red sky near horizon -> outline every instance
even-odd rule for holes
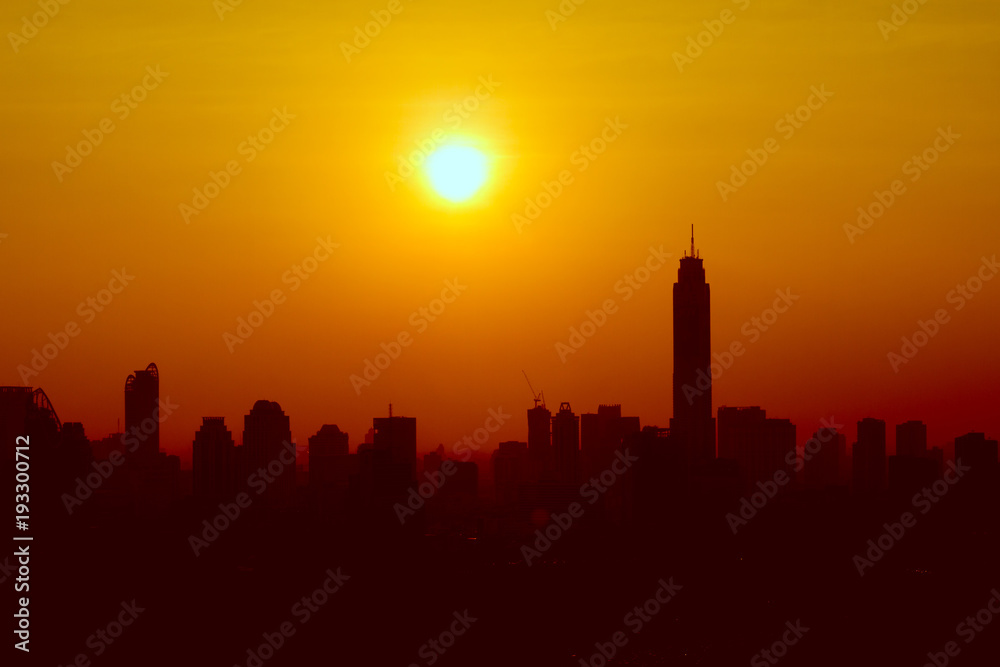
[[[886,28],[894,3],[688,2],[585,3],[563,21],[551,18],[559,2],[520,0],[498,6],[409,2],[361,48],[344,49],[387,2],[328,7],[305,3],[243,3],[220,17],[209,0],[183,0],[168,7],[103,0],[63,5],[43,28],[0,49],[0,117],[8,134],[0,170],[3,180],[0,267],[3,283],[0,384],[42,386],[64,421],[82,421],[91,439],[116,431],[126,375],[155,361],[161,374],[161,394],[180,406],[162,426],[161,445],[189,461],[191,440],[203,416],[223,416],[239,443],[243,417],[258,398],[280,402],[300,446],[325,423],[338,423],[356,445],[391,401],[394,414],[418,417],[418,449],[448,448],[501,408],[514,416],[483,447],[526,438],[531,396],[522,369],[553,410],[566,400],[578,414],[615,402],[647,424],[667,425],[671,410],[671,288],[693,224],[712,292],[712,348],[721,354],[737,341],[746,349],[714,382],[714,405],[758,405],[797,424],[800,443],[830,416],[848,427],[869,415],[894,423],[923,419],[933,447],[971,430],[1000,438],[1000,282],[990,261],[1000,253],[1000,128],[1000,5],[978,0],[924,4],[896,30]],[[421,165],[424,147],[472,145],[486,155],[490,174],[473,199],[457,204],[441,199]],[[557,347],[610,299],[615,312],[571,355]],[[368,386],[351,380],[401,335],[411,340]],[[4,34],[18,34],[38,4],[17,0],[0,11]],[[938,314],[936,333],[903,365],[889,358]],[[79,333],[29,375],[34,354],[75,324]],[[278,290],[281,300],[245,340],[236,328]],[[766,317],[779,289],[799,297],[764,330],[751,319]],[[652,249],[671,256],[639,285]],[[133,276],[109,301],[104,292],[116,271]],[[462,285],[450,303],[435,304],[448,280]]]

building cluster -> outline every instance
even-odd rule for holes
[[[328,423],[308,438],[308,466],[299,466],[288,417],[278,403],[259,399],[245,417],[239,446],[222,417],[205,417],[193,438],[192,493],[198,502],[219,504],[250,488],[269,506],[284,507],[306,504],[321,514],[335,517],[393,515],[402,521],[420,511],[419,527],[475,533],[487,523],[502,532],[531,528],[574,502],[586,502],[596,517],[620,524],[642,524],[682,508],[690,498],[714,498],[728,503],[783,475],[787,488],[868,498],[907,495],[940,480],[946,464],[943,450],[927,447],[927,427],[913,420],[895,426],[896,454],[887,457],[885,421],[866,417],[857,423],[857,439],[850,448],[836,425],[825,425],[797,450],[796,427],[788,420],[769,417],[761,407],[720,407],[713,415],[710,293],[702,260],[695,249],[692,231],[691,251],[683,256],[673,292],[673,415],[668,428],[641,424],[638,416],[623,416],[620,404],[600,405],[595,413],[575,414],[567,401],[553,414],[539,394],[527,414],[527,441],[502,441],[494,451],[482,486],[476,462],[449,459],[442,446],[423,457],[418,467],[416,418],[396,416],[379,417],[352,454],[348,434]],[[43,391],[22,387],[0,387],[0,433],[7,441],[31,432],[56,496],[97,496],[103,510],[161,510],[179,497],[179,460],[160,451],[160,426],[172,408],[159,397],[159,370],[152,364],[127,376],[124,394],[125,432],[89,442],[80,423],[61,423]],[[996,483],[999,446],[980,432],[955,438],[954,459],[971,468],[983,487]]]

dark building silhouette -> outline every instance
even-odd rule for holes
[[[373,446],[375,450],[387,452],[389,461],[393,464],[409,466],[411,479],[416,475],[416,418],[392,416],[390,407],[390,417],[374,418],[373,423],[374,434],[373,441]]]
[[[507,441],[499,443],[498,448],[492,453],[491,460],[495,491],[495,499],[498,506],[504,507],[517,505],[519,487],[529,482],[529,463],[528,444],[524,442]]]
[[[326,510],[341,506],[346,499],[349,488],[350,475],[357,472],[357,457],[349,454],[349,438],[347,433],[342,431],[335,425],[325,424],[312,436],[308,439],[308,485],[312,499]]]
[[[243,470],[239,474],[239,485],[242,489],[251,474],[265,471],[275,480],[267,485],[266,498],[274,502],[286,501],[294,491],[296,477],[294,445],[291,441],[290,420],[278,403],[265,400],[257,400],[250,412],[244,418],[243,440],[241,450]]]
[[[698,465],[716,458],[716,442],[715,421],[712,412],[710,293],[702,260],[695,249],[692,224],[691,250],[680,261],[678,279],[673,288],[673,417],[670,423],[671,436],[683,442],[687,450],[689,465]]]
[[[927,453],[927,427],[923,422],[911,420],[901,424],[896,425],[896,455],[915,457],[924,457]]]
[[[852,452],[853,484],[854,493],[861,495],[870,495],[877,494],[885,489],[886,479],[886,430],[885,421],[871,418],[865,418],[857,423],[857,440],[854,444]]]
[[[552,414],[543,404],[538,406],[538,399],[535,406],[527,411],[528,421],[528,440],[527,444],[531,467],[530,472],[533,481],[538,481],[546,470],[550,469],[552,461],[551,440],[551,426]]]
[[[193,440],[192,455],[193,489],[195,496],[207,501],[215,502],[229,499],[235,494],[237,487],[236,447],[230,430],[226,427],[223,417],[203,417],[203,421]]]
[[[622,511],[623,519],[643,530],[656,530],[683,512],[690,485],[686,446],[672,437],[669,429],[647,425],[639,431],[627,433],[623,438],[623,450],[638,459],[629,473],[623,477],[622,482],[624,501]]]
[[[124,390],[125,402],[125,433],[139,440],[139,444],[135,451],[130,453],[129,459],[132,464],[140,466],[154,466],[159,453],[159,374],[155,363],[150,363],[145,370],[138,370],[127,377]]]
[[[581,468],[585,479],[597,474],[609,467],[615,458],[615,452],[622,446],[622,438],[629,433],[640,431],[640,421],[638,417],[622,417],[621,405],[599,405],[597,413],[585,413],[580,416]]]
[[[811,489],[826,489],[847,484],[847,477],[840,475],[845,468],[845,461],[847,457],[846,444],[846,436],[832,428],[822,427],[814,433],[803,449],[802,455],[805,459],[802,475],[804,486]]]
[[[0,388],[0,435],[3,439],[6,468],[11,484],[15,484],[15,462],[24,464],[25,459],[16,460],[16,446],[29,447],[24,453],[30,466],[28,473],[30,481],[30,514],[34,527],[52,529],[69,518],[61,499],[65,493],[72,493],[77,477],[86,476],[90,471],[91,456],[82,424],[72,422],[62,423],[44,391],[39,388],[5,386]],[[14,489],[11,485],[12,502]],[[28,440],[17,440],[24,437]]]
[[[919,421],[912,420],[896,425],[896,453],[888,458],[888,488],[891,496],[902,499],[908,498],[921,489],[932,485],[941,475],[941,462],[927,450],[927,426]]]
[[[128,500],[132,505],[132,512],[139,514],[162,513],[180,496],[180,458],[160,451],[160,430],[162,418],[160,396],[160,376],[156,363],[150,363],[145,370],[137,370],[127,377],[124,390],[125,414],[124,442],[126,467],[128,471]]]
[[[580,419],[572,411],[569,402],[562,402],[559,411],[551,420],[553,470],[555,481],[565,484],[574,484],[579,480],[580,470]]]
[[[792,470],[787,461],[790,452],[795,452],[796,438],[796,426],[786,419],[766,418],[766,411],[758,407],[722,407],[718,409],[719,447],[722,458],[737,461],[744,489],[750,489],[757,482],[773,479],[776,472],[781,471],[791,474]]]
[[[972,468],[974,473],[981,471],[991,471],[996,467],[998,460],[998,440],[987,440],[984,433],[971,432],[955,438],[955,458],[963,464]]]
[[[360,506],[376,512],[391,512],[392,505],[404,498],[416,480],[416,418],[393,416],[390,405],[390,416],[381,418],[374,418],[370,441],[358,447],[358,472],[352,483],[352,492]]]

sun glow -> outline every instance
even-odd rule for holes
[[[426,170],[432,187],[439,195],[453,202],[461,202],[469,199],[483,186],[488,174],[487,158],[482,152],[470,146],[451,145],[441,147],[430,155],[426,163]]]

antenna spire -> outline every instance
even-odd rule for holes
[[[690,255],[691,257],[695,257],[695,253],[694,232],[694,226],[692,223],[691,228],[691,250]]]

